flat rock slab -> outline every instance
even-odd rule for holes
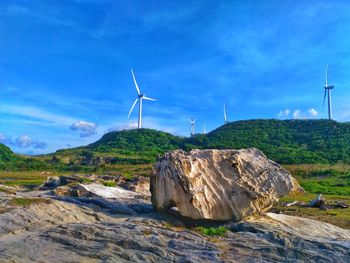
[[[250,217],[240,222],[231,222],[223,225],[228,229],[224,236],[204,236],[193,230],[185,227],[179,220],[173,217],[156,213],[151,208],[150,201],[137,198],[125,198],[124,194],[117,198],[85,197],[60,197],[49,195],[46,191],[41,194],[37,191],[34,195],[41,195],[52,200],[47,203],[37,203],[22,207],[13,207],[0,213],[0,262],[147,262],[249,262],[294,262],[350,262],[350,242],[349,231],[318,221],[283,215],[269,214],[263,217]],[[34,193],[24,192],[20,194],[31,197]],[[8,198],[14,197],[10,194]]]
[[[130,191],[129,191],[117,186],[115,187],[108,187],[100,184],[94,183],[90,184],[81,184],[81,186],[87,190],[87,191],[104,198],[117,198],[115,199],[122,198],[133,198],[140,197],[140,194]]]

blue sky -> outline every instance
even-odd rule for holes
[[[85,145],[96,140],[108,131],[136,127],[137,110],[127,119],[128,112],[136,96],[129,68],[133,68],[141,90],[148,96],[156,98],[158,102],[144,102],[144,126],[167,131],[180,135],[188,135],[190,128],[187,118],[197,118],[197,131],[202,131],[204,123],[209,131],[223,124],[223,103],[226,102],[229,120],[264,118],[326,118],[326,113],[322,107],[325,66],[329,64],[329,81],[336,86],[333,95],[334,120],[350,121],[350,1],[247,0],[243,1],[141,1],[90,0],[9,1],[0,1],[0,142],[7,144],[16,152],[31,154],[47,153],[62,148]]]

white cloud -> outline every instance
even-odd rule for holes
[[[34,140],[28,135],[22,135],[13,140],[9,137],[2,133],[0,133],[0,143],[2,143],[6,145],[21,148],[27,148],[31,147],[37,149],[44,149],[47,147],[47,143],[35,140]]]
[[[76,130],[80,131],[80,137],[87,137],[96,134],[97,126],[97,124],[90,122],[83,121],[79,121],[74,123],[70,126],[71,131],[72,130]]]
[[[23,135],[21,136],[17,138],[16,137],[15,143],[18,147],[22,148],[26,148],[30,146],[32,144],[32,140],[30,136],[26,135]]]
[[[0,133],[0,141],[1,143],[6,142],[4,141],[8,138],[2,133]]]
[[[278,115],[278,117],[282,118],[287,117],[289,116],[290,112],[290,110],[288,109],[284,109],[286,110],[281,110]]]
[[[12,145],[13,145],[20,148],[25,148],[32,147],[38,149],[45,149],[47,145],[43,142],[34,140],[28,135],[23,135],[18,137],[17,137],[13,143],[12,141]]]
[[[306,119],[315,118],[317,115],[318,117],[318,112],[316,109],[312,108],[309,109],[305,111],[303,111],[299,109],[294,109],[292,115],[293,119]],[[291,110],[282,110],[284,111],[280,111],[278,115],[280,117],[286,117],[289,115],[290,111]]]
[[[145,117],[141,120],[143,120],[142,124],[142,128],[154,129],[174,134],[178,134],[177,130],[173,124],[174,123],[168,123],[170,122],[164,124],[161,119],[159,119],[151,117]],[[108,133],[108,132],[124,130],[135,129],[138,127],[137,119],[128,122],[124,122],[120,121],[119,124],[111,124],[107,126],[101,127],[100,128],[106,132],[103,133]],[[186,117],[184,123],[187,123],[187,119]]]
[[[116,131],[127,130],[134,129],[138,127],[138,123],[136,122],[131,122],[123,124],[119,125],[116,125],[112,126],[105,131],[107,132],[111,132]]]
[[[303,119],[316,118],[314,117],[318,116],[318,111],[314,108],[309,108],[309,109],[305,111],[298,109],[293,110],[287,109],[282,110],[278,113],[278,117],[281,118],[286,118],[290,116],[291,113],[293,119]]]
[[[312,116],[310,117],[315,117],[319,114],[318,113],[314,108],[310,108],[309,110],[308,108],[308,113]]]
[[[302,118],[301,117],[301,112],[298,108],[297,110],[294,110],[293,114],[293,118],[296,119]]]

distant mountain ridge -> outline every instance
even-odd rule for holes
[[[71,149],[58,150],[54,153],[38,157],[36,159],[50,165],[62,167],[77,166],[81,167],[124,164],[143,164],[155,162],[158,155],[168,151],[180,148],[186,150],[194,149],[215,148],[221,149],[225,148],[236,149],[254,147],[260,149],[271,159],[283,164],[318,163],[335,163],[339,162],[350,163],[350,122],[344,123],[326,120],[272,120],[260,119],[231,122],[218,128],[207,134],[199,134],[193,137],[181,137],[160,131],[147,129],[115,131],[103,135],[101,139],[89,145]],[[9,154],[6,150],[0,149],[0,158]]]

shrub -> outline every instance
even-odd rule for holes
[[[217,227],[199,227],[195,228],[195,230],[203,235],[214,236],[222,236],[226,233],[228,229],[224,226],[221,226]]]

